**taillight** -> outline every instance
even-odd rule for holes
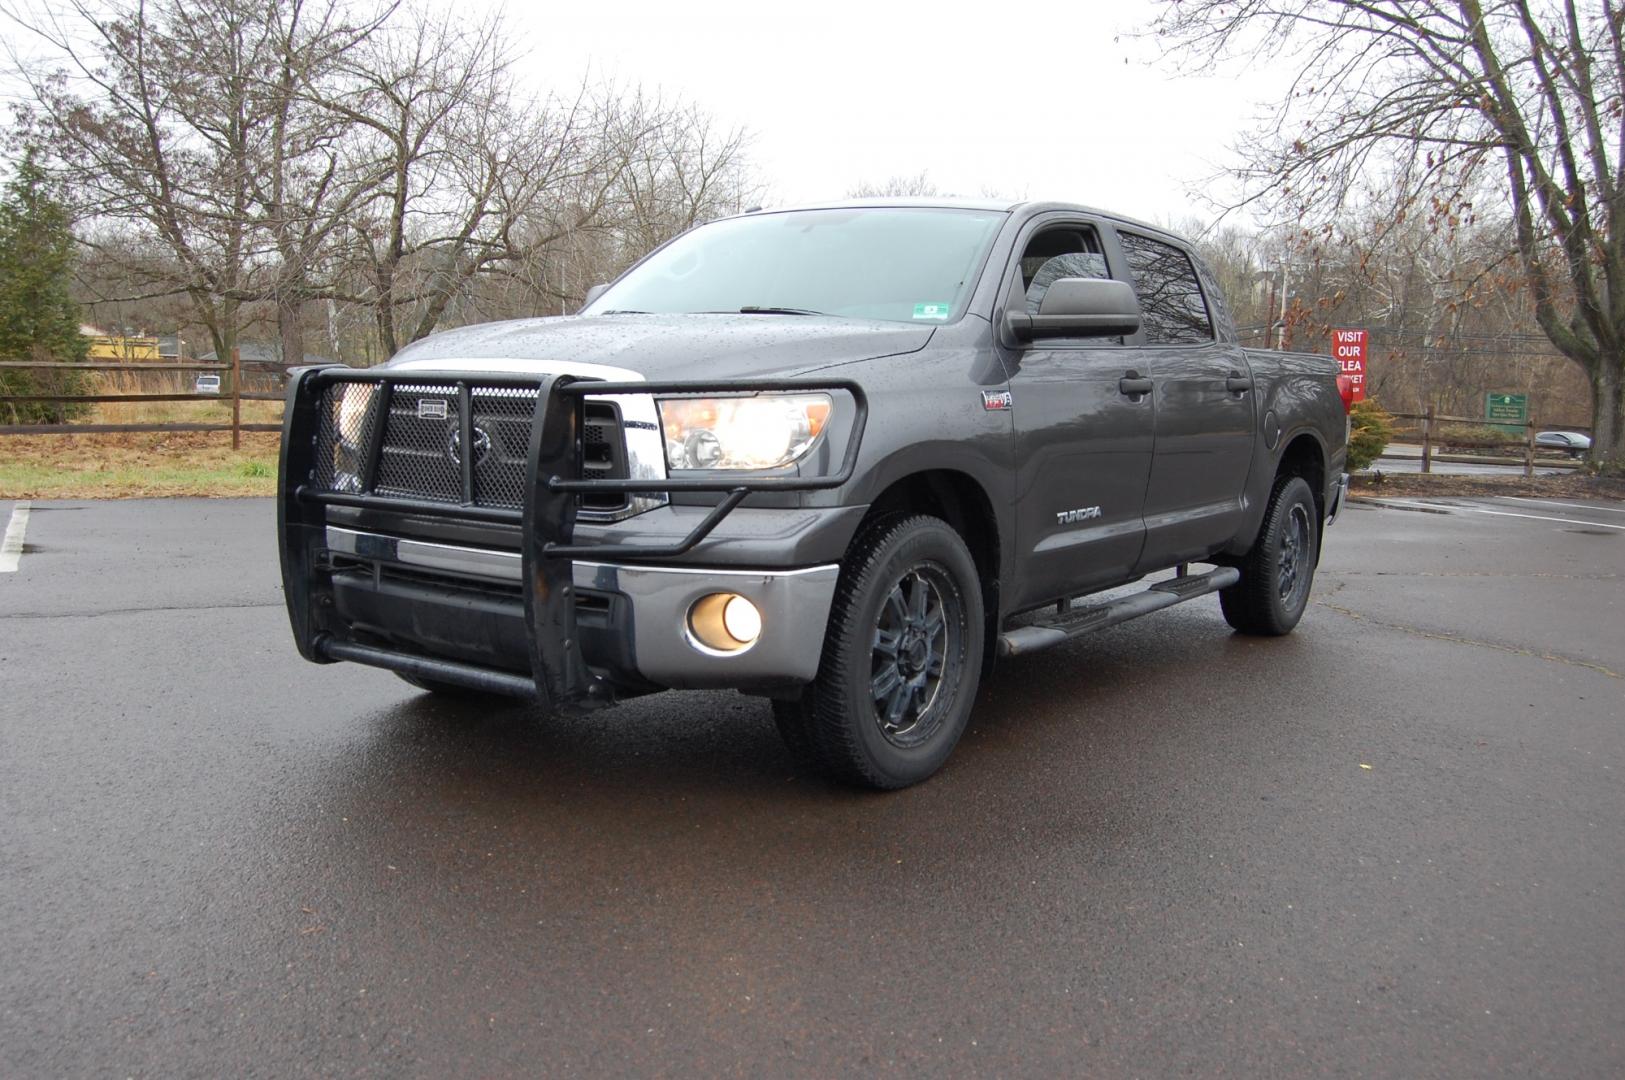
[[[1351,376],[1339,374],[1337,378],[1338,389],[1346,415],[1351,411],[1354,400],[1354,382]]]

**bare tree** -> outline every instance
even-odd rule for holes
[[[743,129],[720,129],[708,115],[694,105],[645,100],[641,94],[632,94],[622,110],[623,121],[618,125],[617,141],[625,153],[625,168],[619,187],[619,233],[639,255],[700,222],[745,209],[744,203],[758,193],[749,173],[746,155],[749,139]]]
[[[1537,324],[1558,351],[1585,371],[1590,385],[1597,457],[1610,469],[1625,466],[1625,196],[1617,169],[1625,146],[1625,9],[1613,0],[1167,0],[1154,29],[1177,52],[1208,64],[1243,55],[1290,58],[1297,76],[1283,108],[1244,145],[1246,201],[1270,206],[1315,232],[1347,210],[1377,205],[1391,224],[1421,216],[1434,228],[1452,228],[1504,212],[1511,222],[1509,247],[1527,283]]]
[[[568,307],[586,288],[696,222],[739,210],[752,191],[744,131],[722,129],[695,106],[585,82],[571,94],[535,96],[520,91],[501,21],[397,7],[389,0],[140,0],[130,9],[109,0],[70,0],[71,6],[11,9],[0,0],[0,14],[36,34],[50,56],[42,66],[19,65],[31,93],[11,136],[43,145],[70,193],[95,266],[81,281],[107,309],[158,308],[184,296],[220,355],[228,356],[245,324],[274,319],[285,364],[304,358],[307,314],[322,304],[331,349],[380,358],[450,322]]]
[[[326,298],[369,306],[380,346],[386,356],[398,349],[404,321],[408,341],[432,329],[463,263],[462,254],[480,235],[501,190],[503,155],[498,146],[512,146],[511,122],[528,127],[507,102],[507,59],[499,43],[500,19],[468,24],[450,13],[403,27],[385,27],[343,59],[346,78],[319,89],[321,106],[382,164],[382,181],[349,209],[346,219],[342,277]],[[430,312],[414,311],[427,300]]]
[[[81,237],[107,259],[142,250],[124,269],[137,297],[187,296],[221,357],[235,347],[244,304],[274,303],[285,359],[297,362],[304,355],[302,306],[321,291],[315,276],[331,239],[349,211],[378,182],[376,165],[354,159],[345,138],[310,90],[335,75],[337,60],[371,32],[390,9],[356,19],[344,0],[145,0],[128,9],[78,1],[65,7],[4,11],[13,24],[31,30],[51,54],[43,66],[19,66],[33,102],[18,113],[15,136],[46,146],[75,200],[76,214],[88,224]],[[169,258],[153,260],[139,237],[157,237]]]
[[[6,11],[12,24],[29,28],[52,50],[49,66],[19,68],[31,92],[32,104],[19,110],[17,136],[46,147],[72,198],[76,216],[92,226],[80,235],[96,254],[115,259],[140,245],[129,243],[120,225],[159,238],[167,258],[130,260],[125,278],[134,288],[128,299],[186,295],[222,355],[235,344],[238,308],[251,286],[248,228],[250,133],[259,120],[249,90],[252,47],[244,22],[219,23],[203,57],[184,54],[199,38],[170,38],[151,23],[144,5],[121,17],[101,18],[105,13],[79,3],[61,11]],[[154,56],[194,69],[207,67],[210,76],[179,88],[166,85]],[[201,128],[200,138],[184,150],[176,146],[176,128]],[[199,126],[193,108],[206,101],[212,123]]]
[[[923,171],[913,176],[892,176],[879,183],[863,182],[847,191],[848,198],[903,197],[934,197],[940,194],[938,188],[929,178],[927,171]]]
[[[693,104],[651,97],[638,90],[601,87],[591,92],[593,122],[578,126],[588,136],[580,143],[581,160],[592,167],[562,172],[565,182],[527,216],[518,232],[527,241],[523,255],[495,269],[475,302],[485,316],[573,310],[591,285],[611,279],[644,254],[694,225],[742,211],[761,195],[748,159],[749,135],[741,129],[721,127]]]
[[[320,267],[353,207],[367,201],[388,172],[389,164],[368,153],[367,145],[350,138],[349,118],[328,108],[333,86],[343,84],[347,55],[369,38],[391,12],[393,5],[355,21],[345,0],[214,0],[228,13],[251,12],[265,43],[264,69],[258,88],[265,117],[256,159],[259,166],[250,177],[251,213],[269,240],[275,258],[270,296],[276,306],[279,341],[283,364],[301,364],[306,356],[304,323],[306,304],[324,293]]]

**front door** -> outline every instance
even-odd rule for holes
[[[1138,351],[1111,338],[1043,339],[1013,352],[1009,359],[1017,449],[1016,479],[1017,535],[1024,570],[1013,599],[1016,607],[1030,607],[1130,578],[1139,559],[1145,532],[1141,509],[1151,468],[1155,409],[1147,372],[1137,369]],[[1007,304],[1024,304],[1033,311],[1050,283],[1062,277],[1109,277],[1098,231],[1088,222],[1046,221],[1023,243],[1021,258],[1013,272]]]
[[[1132,356],[1123,348],[1053,345],[1046,343],[1021,352],[1011,379],[1017,446],[1017,536],[1027,569],[1017,604],[1028,607],[1130,578],[1140,558],[1145,536],[1142,508],[1152,464],[1154,405],[1150,393],[1125,393],[1142,379],[1147,390],[1151,381],[1132,365]]]

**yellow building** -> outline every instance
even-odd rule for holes
[[[107,335],[95,326],[81,325],[81,333],[89,339],[88,360],[134,362],[157,362],[161,359],[158,338],[146,336],[121,336]]]

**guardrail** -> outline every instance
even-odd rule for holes
[[[1531,419],[1519,424],[1498,422],[1484,418],[1454,416],[1438,413],[1432,405],[1422,413],[1390,413],[1394,419],[1419,421],[1422,451],[1420,472],[1430,474],[1436,446],[1454,449],[1514,451],[1499,459],[1480,457],[1446,457],[1438,454],[1438,459],[1468,462],[1522,464],[1526,478],[1534,475],[1537,430],[1544,426]],[[1525,433],[1521,444],[1498,441],[1441,437],[1440,428],[1446,425],[1480,427],[1522,427]],[[1565,425],[1561,429],[1589,431],[1589,428]]]
[[[146,423],[77,423],[0,425],[0,436],[15,435],[195,432],[231,432],[233,449],[240,449],[242,432],[281,431],[281,423],[243,423],[241,415],[242,401],[284,401],[283,392],[244,392],[241,387],[242,366],[240,352],[233,350],[232,363],[180,362],[163,363],[98,361],[74,363],[27,361],[0,361],[0,371],[21,370],[136,373],[141,374],[184,372],[231,374],[228,393],[40,394],[0,395],[0,404],[85,404],[139,402],[231,402],[231,422],[227,423],[158,422]]]

